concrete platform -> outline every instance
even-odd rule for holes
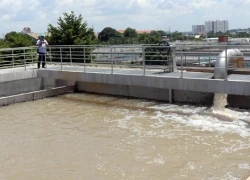
[[[228,76],[228,80],[239,81],[250,81],[250,75],[235,74],[232,74]]]
[[[213,73],[199,72],[173,72],[169,73],[163,72],[157,72],[150,74],[150,75],[166,77],[177,77],[177,78],[181,77],[185,78],[200,79],[212,79],[214,74]]]
[[[68,65],[64,65],[61,69],[61,65],[47,65],[47,68],[42,68],[38,69],[37,70],[36,65],[30,65],[26,67],[26,69],[23,67],[16,68],[4,69],[0,70],[0,74],[4,74],[12,72],[34,71],[41,70],[55,70],[59,71],[62,69],[62,71],[84,72],[92,73],[113,74],[134,75],[142,75],[144,74],[144,70],[141,68],[118,68],[118,67],[111,69],[111,67],[93,67],[86,66],[86,68],[83,67],[85,66],[78,66],[74,65],[72,66]],[[147,76],[153,76],[166,77],[177,78],[184,77],[182,78],[201,79],[212,79],[213,77],[213,73],[207,72],[195,72],[187,71],[189,72],[183,71],[182,73],[179,69],[178,72],[167,72],[162,69],[145,69],[145,74]]]

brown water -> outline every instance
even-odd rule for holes
[[[205,107],[171,105],[166,103],[143,100],[137,100],[86,94],[70,94],[52,98],[17,104],[5,107],[0,107],[0,135],[1,139],[0,154],[0,179],[49,180],[71,180],[75,179],[102,180],[120,179],[151,180],[212,179],[240,179],[250,168],[250,125],[246,122],[250,116],[250,112],[242,110],[223,110],[218,111]]]

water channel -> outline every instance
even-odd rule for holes
[[[118,179],[153,180],[164,180],[168,179],[175,180],[189,180],[202,179],[225,180],[240,179],[250,168],[250,118],[250,111],[237,109],[226,109],[217,104],[213,107],[169,104],[164,102],[136,99],[131,99],[93,94],[68,94],[61,96],[0,107],[0,135],[1,139],[0,154],[0,179],[22,179],[29,180],[38,179],[54,180],[73,179],[104,180]],[[218,96],[219,102],[225,103],[226,96]]]

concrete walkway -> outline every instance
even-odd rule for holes
[[[26,67],[19,67],[15,68],[3,69],[0,70],[0,74],[3,74],[13,72],[31,71],[44,70],[57,70],[57,71],[62,69],[62,71],[82,72],[91,73],[112,74],[133,75],[143,76],[144,72],[143,68],[123,68],[117,67],[113,68],[112,72],[112,68],[107,66],[103,67],[102,66],[98,67],[92,66],[93,67],[88,66],[72,65],[73,66],[67,65],[63,65],[61,68],[61,65],[53,65],[47,64],[47,68],[43,68],[37,69],[36,65],[29,65],[25,68]],[[152,76],[177,78],[200,79],[213,79],[214,74],[209,72],[195,72],[185,71],[181,72],[180,70],[176,72],[168,72],[163,70],[162,68],[154,69],[145,68],[145,72],[145,76]],[[238,74],[232,74],[230,75],[229,75],[227,80],[230,81],[244,81],[249,82],[250,80],[250,75]]]

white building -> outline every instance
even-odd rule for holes
[[[205,24],[205,33],[213,32],[213,21],[209,20],[211,21],[206,21]]]
[[[206,33],[213,32],[211,33],[223,32],[223,33],[228,31],[228,20],[221,20],[223,21],[219,20],[213,21],[209,20],[211,21],[206,21],[205,24],[205,31]]]
[[[229,28],[228,20],[222,20],[224,21],[220,21],[222,22],[224,26],[223,25],[224,29],[224,32],[227,32]]]
[[[205,33],[205,26],[203,25],[192,25],[192,33],[195,34],[199,34],[200,35]]]

